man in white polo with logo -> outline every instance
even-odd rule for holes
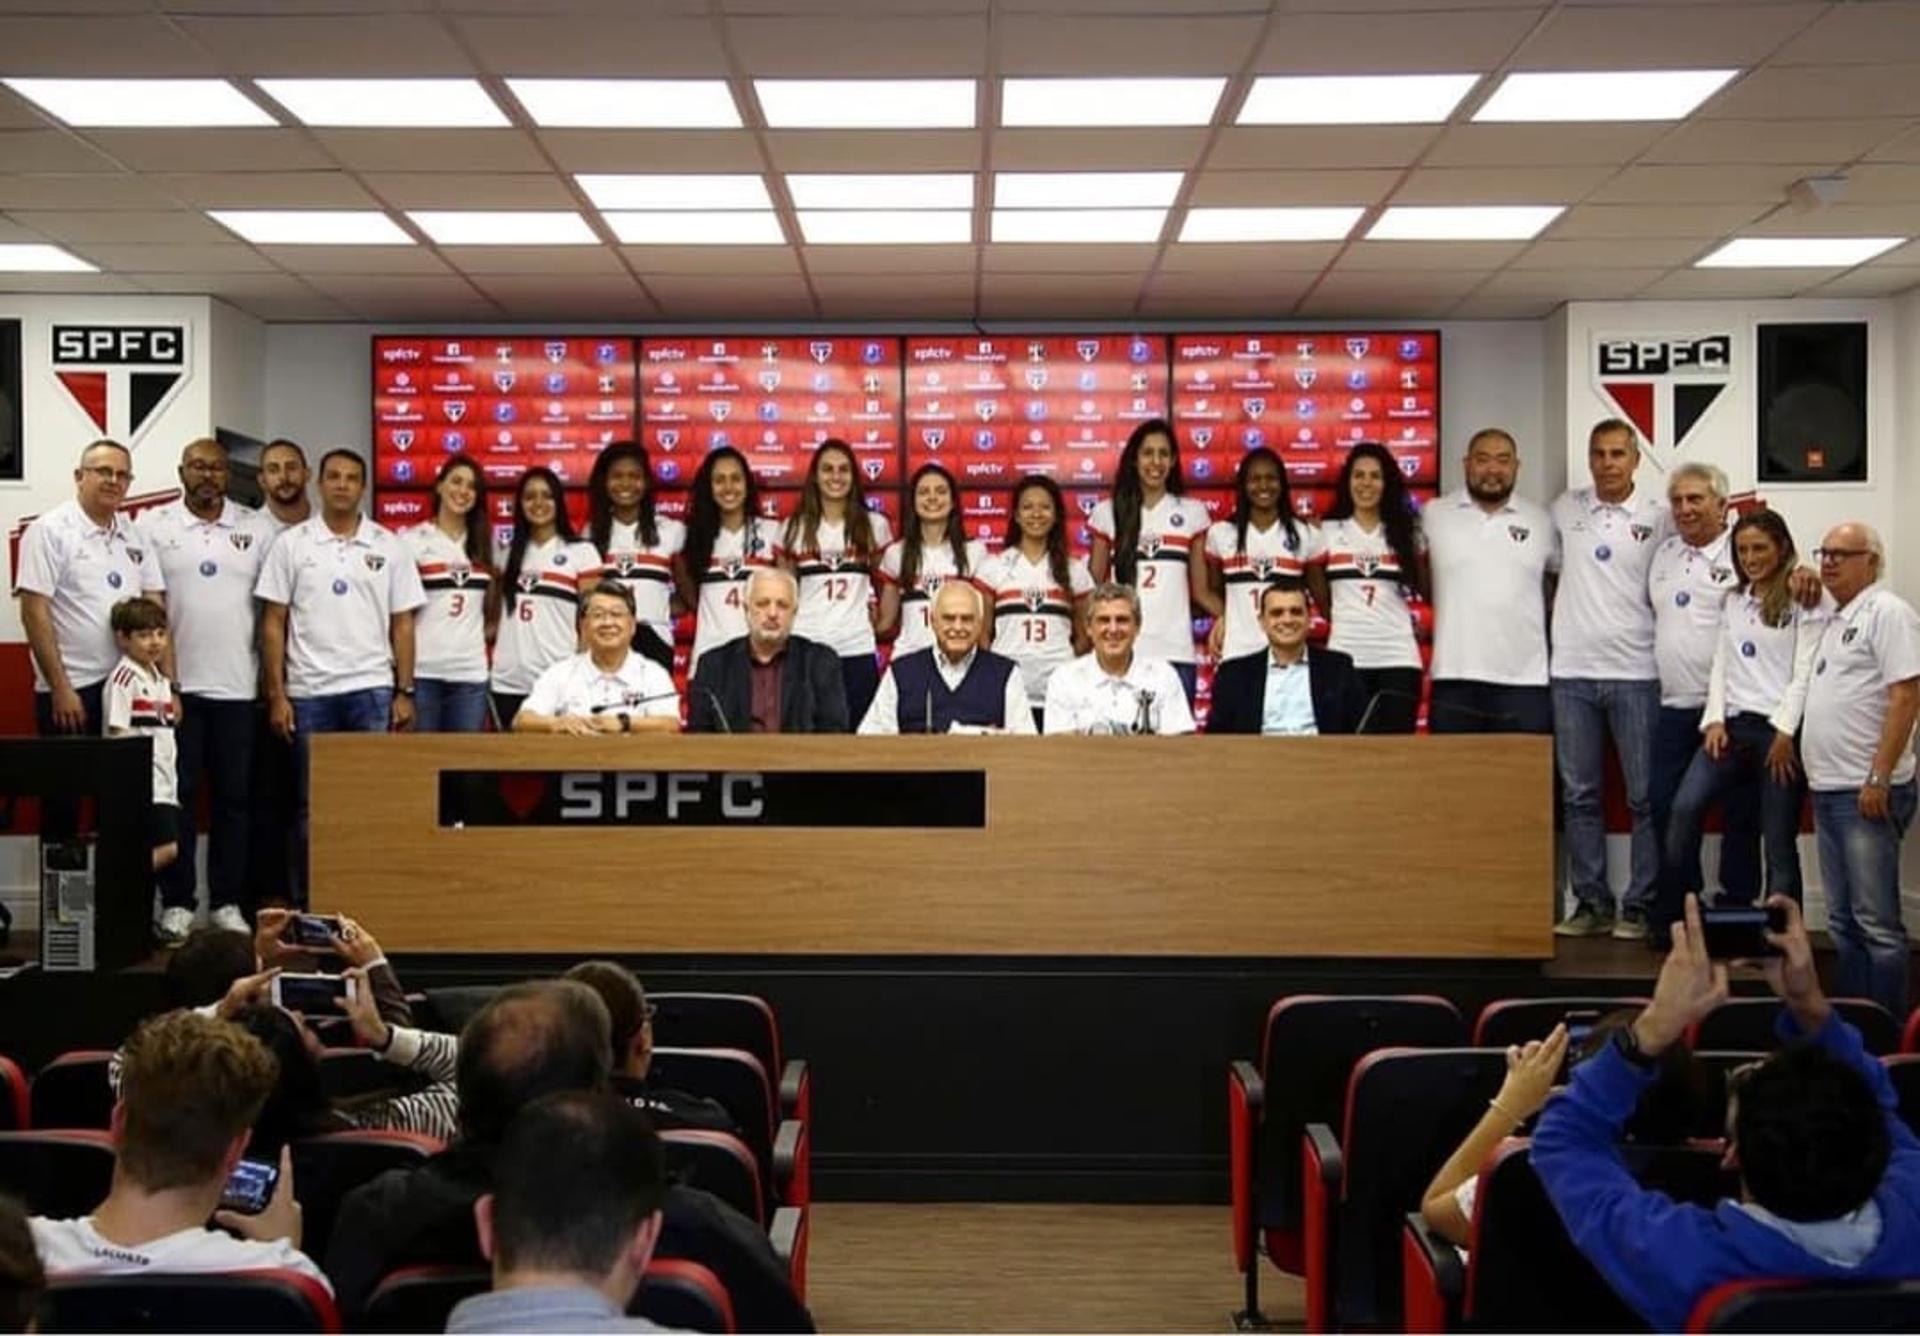
[[[1551,676],[1556,766],[1561,784],[1563,820],[1575,908],[1555,929],[1561,935],[1645,939],[1660,872],[1660,841],[1651,806],[1651,765],[1660,696],[1648,578],[1653,556],[1672,528],[1667,498],[1634,482],[1640,458],[1638,432],[1627,422],[1607,418],[1589,433],[1588,463],[1592,484],[1564,492],[1550,507],[1561,545],[1561,571],[1553,607]],[[1618,755],[1632,821],[1630,873],[1617,916],[1607,874],[1605,818],[1602,805],[1605,748],[1610,735]]]
[[[1802,758],[1811,794],[1820,864],[1836,958],[1834,990],[1838,996],[1871,996],[1897,1017],[1907,1014],[1909,947],[1900,904],[1900,843],[1916,812],[1914,729],[1920,710],[1920,613],[1881,583],[1885,561],[1881,537],[1865,523],[1846,523],[1828,531],[1817,554],[1822,582],[1839,607],[1822,634],[1808,688],[1802,734]]]
[[[1085,613],[1092,651],[1058,667],[1049,679],[1043,720],[1045,734],[1148,734],[1173,735],[1194,733],[1195,724],[1181,679],[1170,661],[1138,652],[1141,618],[1139,595],[1132,585],[1104,581],[1090,592]]]
[[[161,875],[162,936],[183,940],[193,924],[197,886],[196,825],[197,795],[204,778],[210,795],[208,882],[212,925],[232,931],[250,932],[240,906],[247,893],[247,848],[258,679],[256,583],[276,533],[257,512],[226,497],[230,463],[224,445],[205,437],[185,446],[179,468],[181,499],[142,514],[134,525],[169,591],[170,654],[183,705],[177,728],[178,805],[181,817],[178,859]]]
[[[426,600],[412,556],[396,536],[360,513],[366,478],[366,463],[351,450],[334,449],[320,459],[320,513],[283,533],[272,547],[255,592],[263,602],[261,645],[270,726],[294,746],[297,795],[296,846],[292,861],[292,897],[299,906],[307,901],[310,774],[308,749],[313,733],[404,729],[411,724],[414,662],[414,613]]]
[[[680,701],[671,676],[660,664],[631,647],[638,624],[634,594],[624,583],[606,577],[585,590],[579,604],[578,625],[586,648],[543,669],[513,721],[512,731],[526,733],[607,734],[680,732]]]
[[[118,601],[144,592],[164,602],[165,580],[157,565],[149,561],[135,527],[118,512],[133,478],[131,452],[117,442],[101,439],[86,446],[74,471],[76,498],[54,507],[28,525],[20,542],[14,581],[21,603],[21,616],[34,667],[36,728],[42,736],[98,734],[101,730],[104,682],[120,657],[110,622],[111,608]],[[77,829],[78,803],[68,798],[43,801],[41,831],[48,839],[69,836]]]

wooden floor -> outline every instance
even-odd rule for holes
[[[899,1204],[816,1202],[811,1209],[809,1303],[822,1332],[1230,1332],[1242,1285],[1231,1263],[1228,1209],[1224,1206],[1132,1206],[989,1204]],[[1299,1282],[1263,1267],[1263,1308],[1283,1329],[1301,1329],[1303,1312]]]

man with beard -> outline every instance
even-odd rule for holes
[[[162,876],[161,936],[168,943],[183,942],[193,926],[197,884],[195,815],[202,776],[210,788],[209,897],[212,925],[230,931],[249,932],[239,906],[246,884],[246,848],[258,678],[255,585],[275,533],[259,513],[225,497],[229,470],[226,448],[211,438],[188,443],[180,462],[181,499],[141,515],[135,526],[169,588],[171,678],[181,691],[177,769],[180,822],[178,859]]]
[[[310,471],[303,449],[298,443],[282,438],[269,443],[261,453],[258,477],[266,499],[265,514],[276,532],[282,532],[311,518],[312,506],[308,493]]]
[[[1434,591],[1434,630],[1430,724],[1432,732],[1552,732],[1545,614],[1551,585],[1560,558],[1555,526],[1545,509],[1513,494],[1520,464],[1514,437],[1500,428],[1485,428],[1470,439],[1464,461],[1465,490],[1442,495],[1426,507],[1422,516]]]

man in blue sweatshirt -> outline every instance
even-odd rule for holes
[[[1690,895],[1648,1008],[1606,1048],[1576,1069],[1567,1091],[1551,1100],[1541,1114],[1531,1151],[1534,1167],[1574,1241],[1620,1296],[1658,1330],[1681,1330],[1697,1300],[1718,1284],[1737,1279],[1868,1280],[1920,1276],[1920,1142],[1898,1117],[1894,1093],[1880,1063],[1865,1052],[1859,1032],[1835,1014],[1821,990],[1799,907],[1781,895],[1768,901],[1786,912],[1786,931],[1767,938],[1780,953],[1763,964],[1770,985],[1786,1004],[1777,1029],[1788,1047],[1730,1082],[1728,1160],[1740,1173],[1741,1197],[1708,1210],[1641,1188],[1627,1171],[1618,1147],[1621,1127],[1656,1074],[1654,1059],[1728,996],[1727,965],[1708,957],[1697,900]]]

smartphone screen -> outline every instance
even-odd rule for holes
[[[283,933],[284,939],[292,945],[306,947],[329,948],[340,935],[341,923],[339,917],[299,913],[291,916]]]
[[[259,1214],[270,1202],[277,1185],[280,1170],[274,1165],[259,1161],[241,1159],[224,1186],[220,1203],[222,1208],[249,1215]]]
[[[1777,955],[1778,951],[1766,941],[1765,932],[1783,932],[1785,924],[1784,914],[1773,908],[1740,906],[1701,909],[1701,920],[1706,950],[1712,959],[1749,959]]]
[[[272,981],[272,999],[274,1004],[301,1014],[323,1016],[335,1016],[341,1013],[334,1001],[350,996],[352,981],[342,976],[323,974],[281,974]]]

